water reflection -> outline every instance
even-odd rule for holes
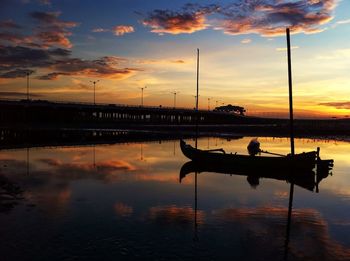
[[[23,199],[22,195],[23,193],[22,189],[16,184],[4,176],[0,174],[0,213],[7,212],[8,212],[16,206],[19,202],[19,200]]]
[[[318,184],[330,174],[333,166],[333,162],[329,161],[320,162],[317,166],[316,172],[312,170],[307,170],[295,172],[291,172],[287,170],[283,172],[277,171],[273,169],[264,169],[256,170],[253,168],[248,168],[240,167],[233,165],[229,165],[213,164],[213,162],[208,163],[206,162],[199,162],[189,161],[181,167],[179,179],[180,183],[188,174],[192,172],[194,173],[209,172],[225,174],[231,175],[237,175],[246,176],[247,181],[252,188],[256,188],[260,183],[260,179],[268,179],[283,180],[289,183],[292,183],[297,185],[308,190],[312,191],[316,188],[316,192],[318,192]]]
[[[303,152],[320,145],[323,154],[335,159],[334,176],[314,176],[313,185],[301,183],[295,185],[288,248],[285,244],[287,227],[290,180],[259,177],[259,185],[253,190],[247,182],[247,175],[221,175],[219,170],[214,174],[208,169],[191,169],[200,172],[197,176],[188,173],[179,181],[179,171],[186,161],[179,149],[178,141],[147,142],[123,144],[48,148],[30,148],[28,155],[26,149],[0,151],[0,175],[20,188],[21,193],[13,206],[0,214],[0,222],[5,225],[0,228],[3,243],[0,247],[2,260],[68,260],[74,258],[82,260],[195,260],[226,260],[230,259],[245,260],[282,260],[286,249],[288,249],[288,260],[349,260],[350,239],[349,188],[350,182],[347,175],[350,169],[350,162],[346,154],[350,147],[350,143],[315,140],[296,139],[296,148]],[[213,149],[223,147],[228,151],[244,153],[250,137],[239,139],[206,138],[198,140],[198,147]],[[288,151],[289,141],[284,138],[263,138],[259,140],[266,147],[282,154]],[[311,186],[315,193],[319,182],[319,194],[310,192]]]

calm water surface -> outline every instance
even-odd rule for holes
[[[0,194],[0,233],[1,237],[0,260],[221,260],[350,260],[350,143],[324,140],[298,139],[296,143],[296,153],[321,147],[321,158],[335,159],[333,174],[322,180],[318,194],[295,185],[289,239],[286,245],[288,207],[290,184],[285,181],[269,179],[260,179],[260,184],[252,189],[245,176],[228,175],[205,172],[197,175],[197,202],[195,198],[195,173],[190,173],[179,183],[179,173],[182,165],[188,161],[181,153],[178,141],[49,148],[36,148],[0,151],[0,183],[10,187],[15,182],[22,191],[22,199],[12,200],[5,195]],[[222,147],[229,152],[246,153],[246,147],[251,138],[245,138],[228,140],[216,138],[204,138],[199,140],[199,147],[206,149]],[[268,138],[260,137],[261,147],[278,153],[289,153],[289,140],[284,138]]]

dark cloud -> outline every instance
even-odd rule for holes
[[[27,47],[19,46],[0,46],[0,72],[5,71],[10,71],[18,69],[24,69],[36,67],[45,67],[57,62],[53,59],[56,57],[65,57],[70,54],[70,51],[62,49],[54,49],[50,50],[42,49],[36,49]]]
[[[31,15],[30,16],[35,19],[44,26],[46,27],[55,26],[63,28],[77,27],[78,23],[74,22],[61,21],[59,18],[60,14],[60,12],[33,12],[29,14]]]
[[[117,57],[104,57],[94,60],[85,60],[78,58],[63,59],[57,61],[51,65],[51,69],[55,71],[49,75],[44,76],[40,79],[57,79],[58,76],[63,75],[81,75],[95,77],[120,78],[126,77],[134,72],[140,70],[135,68],[116,68],[120,61]],[[126,59],[122,59],[123,62]]]
[[[16,78],[25,76],[29,69],[32,73],[36,69],[45,69],[49,71],[44,75],[40,75],[35,78],[45,80],[55,80],[62,76],[83,76],[117,78],[117,79],[124,78],[139,70],[135,68],[128,68],[120,65],[128,61],[123,58],[112,56],[108,56],[93,60],[86,60],[78,58],[72,58],[70,49],[73,46],[68,38],[72,33],[68,30],[78,25],[78,23],[69,21],[63,21],[59,18],[60,12],[33,12],[29,15],[36,21],[38,25],[33,31],[33,35],[24,35],[19,32],[14,32],[0,31],[0,78]],[[0,25],[0,29],[3,28],[18,27],[13,21],[3,21]]]
[[[28,75],[26,74],[30,74],[34,73],[34,70],[24,69],[14,69],[16,70],[11,70],[0,74],[0,78],[15,78],[24,77]]]
[[[72,33],[68,30],[71,28],[76,27],[79,23],[68,21],[63,21],[59,19],[60,12],[33,12],[29,14],[38,24],[33,30],[34,33],[31,35],[23,35],[22,33],[10,31],[11,32],[6,31],[0,32],[0,44],[7,45],[9,44],[14,46],[19,45],[31,47],[44,48],[52,48],[60,46],[66,48],[71,48],[72,44],[68,38]],[[0,29],[5,29],[22,28],[11,20],[0,22]]]
[[[66,49],[58,48],[54,49],[52,49],[47,52],[50,54],[56,56],[67,56],[71,55],[71,51]]]
[[[295,0],[291,1],[269,0],[242,0],[226,5],[219,6],[215,5],[206,6],[192,5],[186,5],[181,12],[177,12],[166,10],[154,10],[141,22],[146,26],[150,27],[152,32],[161,34],[164,33],[174,34],[185,33],[191,33],[208,28],[210,26],[217,30],[222,30],[227,34],[233,35],[254,33],[266,36],[271,36],[285,34],[285,27],[290,27],[293,33],[297,33],[301,32],[306,33],[313,33],[322,31],[319,26],[328,22],[333,18],[332,13],[336,4],[336,0],[326,0],[322,1],[316,0]],[[207,20],[210,15],[214,16],[212,20]]]
[[[4,20],[6,21],[1,21],[0,24],[0,29],[18,29],[23,28],[11,20]]]
[[[339,109],[350,109],[350,101],[345,101],[343,102],[334,102],[320,103],[319,105],[327,106],[332,107]]]
[[[0,32],[0,42],[5,42],[7,43],[16,45],[21,44],[27,44],[31,43],[31,41],[30,37],[26,37],[18,33],[8,32]]]
[[[56,80],[60,77],[58,76],[65,75],[72,75],[68,73],[55,72],[50,73],[45,75],[38,76],[37,79],[42,80]]]
[[[233,4],[226,8],[221,9],[220,13],[224,16],[223,20],[219,21],[217,29],[221,29],[228,34],[239,34],[256,33],[265,36],[281,35],[285,33],[285,28],[289,26],[294,33],[300,32],[311,33],[322,31],[318,26],[330,21],[333,17],[332,12],[335,6],[336,0],[327,0],[323,1],[313,0],[286,1],[266,0],[256,0],[254,1],[242,1],[237,4]]]
[[[0,46],[0,78],[15,78],[25,76],[29,68],[43,68],[51,70],[51,72],[45,75],[39,76],[38,79],[45,80],[54,80],[61,76],[73,75],[80,76],[102,77],[115,78],[123,78],[130,75],[134,72],[140,70],[135,68],[119,68],[121,64],[128,61],[124,58],[109,56],[94,60],[86,60],[78,58],[70,58],[71,51],[66,49],[59,48],[51,49],[41,49],[18,46]]]
[[[63,21],[59,19],[60,13],[58,12],[30,12],[31,17],[35,19],[39,24],[35,37],[38,41],[42,43],[43,47],[62,46],[66,48],[71,48],[72,44],[68,38],[72,33],[67,29],[78,26],[78,23],[69,21]]]

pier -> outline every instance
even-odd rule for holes
[[[95,104],[71,102],[54,102],[43,100],[0,100],[0,121],[2,126],[11,125],[20,125],[28,123],[32,126],[39,125],[79,126],[100,127],[116,127],[121,124],[150,124],[189,125],[198,123],[201,124],[232,124],[245,122],[247,118],[237,114],[217,111],[201,110],[197,111],[193,109],[164,107],[138,106],[111,104]]]

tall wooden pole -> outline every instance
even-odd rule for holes
[[[290,135],[291,153],[293,157],[295,152],[294,147],[294,133],[293,114],[293,103],[292,84],[292,77],[291,58],[291,52],[290,35],[290,31],[288,27],[286,30],[287,41],[287,45],[288,65],[288,73],[289,93],[289,104],[290,124]]]
[[[196,117],[196,135],[195,144],[195,148],[197,148],[198,144],[198,125],[199,121],[198,108],[199,88],[199,50],[197,47],[197,69],[196,86]]]
[[[196,91],[196,109],[198,112],[198,105],[199,89],[199,50],[197,47],[197,83],[196,88],[197,86]]]
[[[293,157],[295,153],[294,142],[294,132],[293,111],[293,105],[292,84],[292,78],[291,57],[290,31],[288,27],[286,30],[287,44],[288,66],[288,72],[289,94],[289,101],[290,123],[290,137],[291,153],[292,157]],[[292,213],[292,209],[294,190],[294,185],[293,181],[290,185],[289,203],[288,212],[287,226],[285,246],[285,259],[289,258],[288,257],[289,242],[290,234],[291,223]]]

